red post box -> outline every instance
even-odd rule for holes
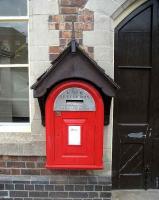
[[[66,81],[68,82],[63,82],[56,86],[50,93],[47,98],[45,106],[46,120],[46,168],[65,169],[103,169],[103,163],[102,159],[103,155],[103,138],[104,116],[103,100],[100,94],[95,87],[88,83],[83,81]]]

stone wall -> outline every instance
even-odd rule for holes
[[[113,103],[111,109],[110,124],[104,128],[104,170],[79,170],[75,171],[65,170],[49,170],[45,168],[45,128],[41,124],[40,112],[37,100],[33,98],[32,92],[30,89],[31,115],[31,131],[23,127],[20,129],[24,131],[12,132],[7,131],[0,133],[0,199],[16,200],[61,199],[85,199],[89,200],[94,199],[98,200],[102,199],[105,200],[111,198],[111,169],[112,153],[113,113]],[[106,72],[109,75],[113,78],[114,70],[114,26],[118,24],[123,17],[119,19],[119,15],[127,10],[126,15],[146,0],[143,0],[64,0],[29,0],[29,13],[30,17],[29,24],[29,45],[30,69],[29,73],[30,81],[30,86],[34,83],[39,76],[50,66],[50,61],[54,60],[65,47],[70,40],[73,20],[75,25],[75,35],[80,44],[88,53]]]
[[[113,54],[114,44],[114,20],[118,19],[118,15],[126,11],[128,15],[129,7],[133,9],[135,5],[139,6],[144,0],[134,1],[136,0],[109,0],[107,1],[103,0],[97,1],[99,0],[29,0],[29,45],[30,69],[29,73],[30,81],[30,86],[34,83],[39,76],[50,66],[50,61],[54,59],[65,47],[70,39],[72,26],[71,21],[75,21],[75,26],[76,36],[80,43],[86,50],[98,63],[105,70],[107,74],[113,77],[113,72],[114,68],[113,64],[114,60]],[[33,98],[32,92],[30,89],[30,98],[31,130],[29,131],[24,126],[19,129],[23,131],[11,132],[1,132],[0,137],[0,155],[29,156],[45,156],[45,128],[41,124],[41,120],[39,106],[37,100]],[[112,145],[113,119],[112,115],[113,111],[113,106],[112,104],[110,120],[110,125],[104,128],[104,157],[105,169],[99,172],[93,172],[98,174],[111,175]]]

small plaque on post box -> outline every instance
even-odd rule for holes
[[[69,126],[68,129],[68,145],[81,145],[81,127],[79,126]]]

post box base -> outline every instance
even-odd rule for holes
[[[49,169],[64,169],[68,170],[66,169],[70,170],[68,169],[75,170],[83,170],[83,169],[87,170],[91,169],[92,171],[92,169],[96,170],[100,170],[104,168],[104,166],[102,165],[97,165],[99,166],[95,165],[50,165],[46,164],[45,167]]]

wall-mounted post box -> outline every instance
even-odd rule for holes
[[[104,110],[103,101],[101,96],[97,90],[91,85],[82,81],[67,81],[69,82],[64,82],[58,85],[52,90],[47,98],[46,103],[46,138],[47,160],[46,167],[51,168],[90,169],[99,169],[103,168],[103,164],[102,159],[103,155],[103,138],[104,116]]]
[[[34,97],[39,99],[38,100],[41,112],[42,123],[46,128],[46,167],[51,168],[64,169],[99,169],[103,168],[102,158],[103,154],[103,126],[109,124],[109,118],[111,99],[114,96],[118,86],[104,71],[95,61],[91,59],[88,55],[79,45],[76,40],[72,40],[68,45],[68,47],[52,62],[52,66],[38,78],[32,87],[34,90]]]

